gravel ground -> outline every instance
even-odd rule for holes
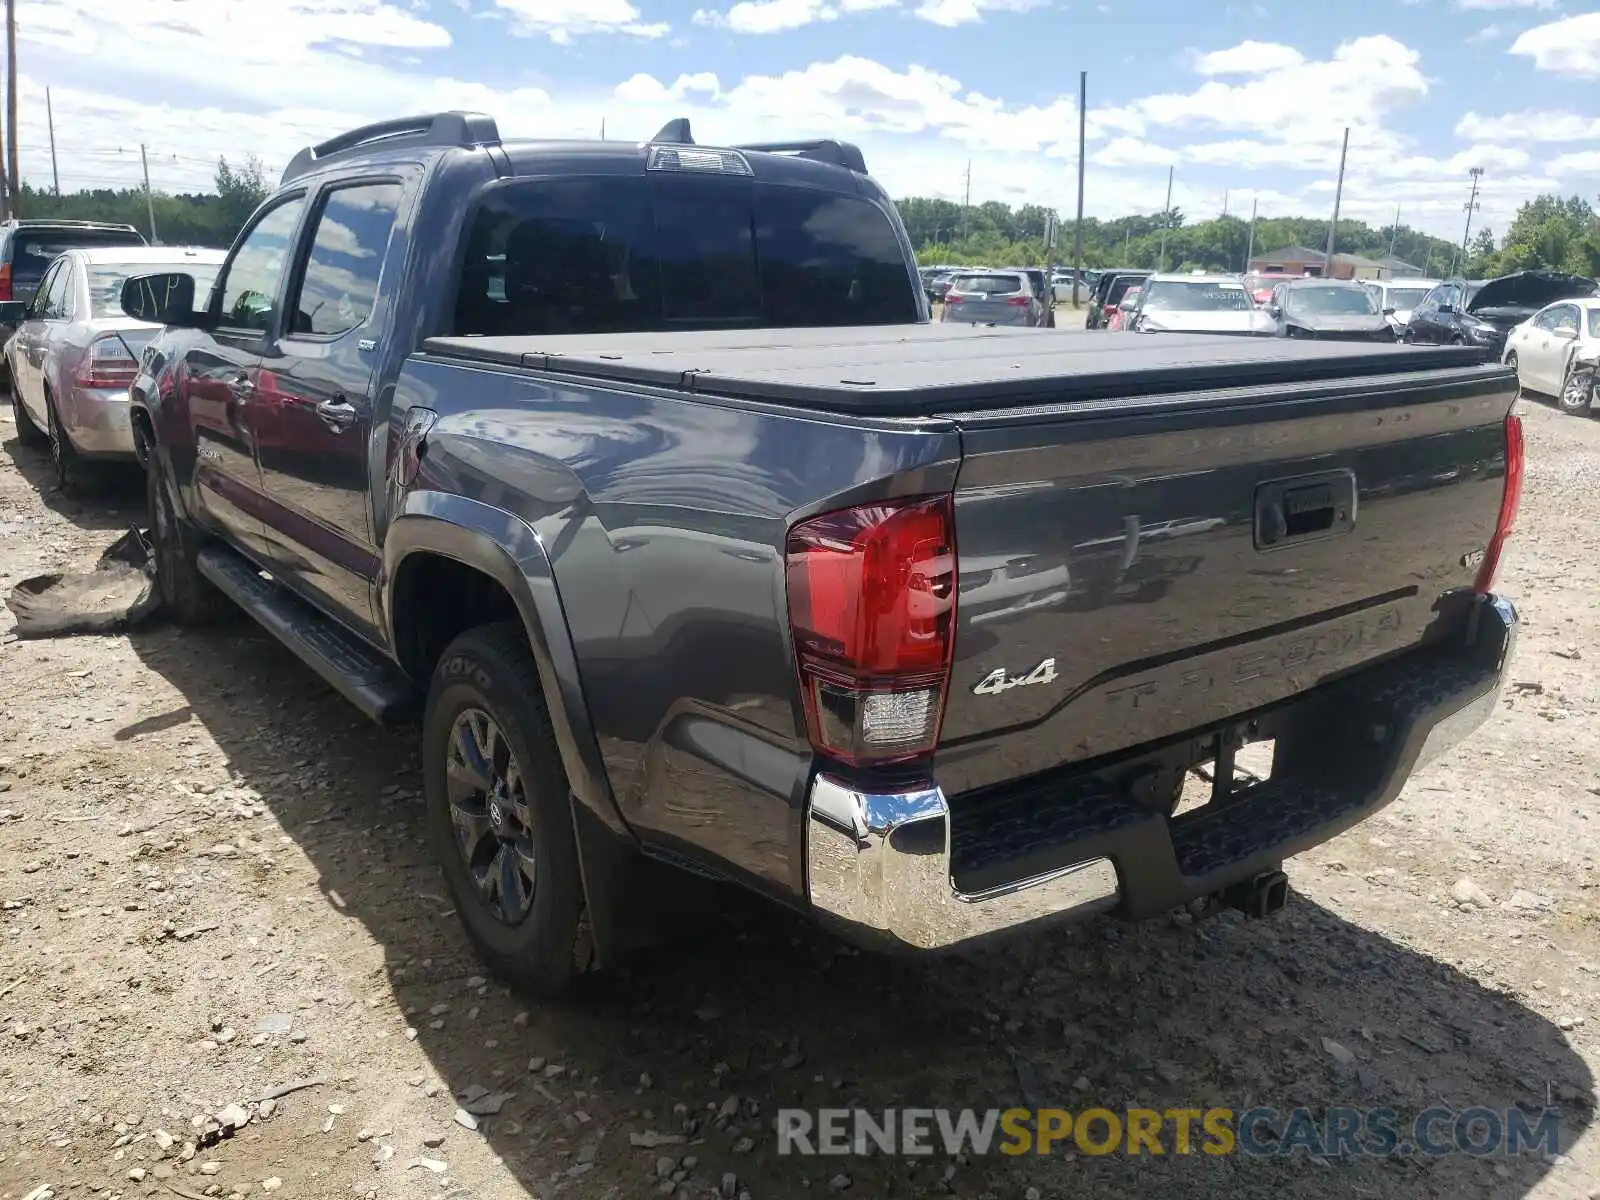
[[[725,927],[555,1005],[528,1005],[481,976],[422,843],[413,742],[369,725],[248,622],[200,635],[160,626],[133,636],[17,642],[0,616],[0,1197],[471,1197],[934,1197],[1600,1197],[1600,1134],[1591,1132],[1600,1055],[1600,759],[1599,589],[1600,425],[1530,406],[1528,494],[1504,581],[1528,621],[1502,711],[1474,742],[1424,774],[1380,817],[1287,866],[1295,895],[1278,918],[1086,924],[973,958],[907,964],[860,955],[778,914],[737,910]],[[1027,1102],[1082,1107],[1334,1106],[1562,1108],[1561,1154],[1514,1158],[1106,1156],[779,1158],[771,1118],[778,1107],[1009,1106]],[[63,564],[86,566],[140,511],[138,480],[113,478],[88,503],[50,492],[45,463],[0,420],[0,588]]]

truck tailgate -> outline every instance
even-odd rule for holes
[[[1505,469],[1505,418],[1514,399],[1514,380],[1500,368],[1429,365],[1385,375],[1260,386],[1110,403],[951,414],[962,430],[964,454],[956,491],[957,632],[936,775],[949,796],[1200,729],[1284,698],[1360,665],[1462,631],[1479,559],[1496,526]]]

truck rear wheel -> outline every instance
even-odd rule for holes
[[[568,989],[579,969],[584,905],[567,781],[525,632],[513,622],[472,629],[456,638],[443,653],[431,681],[422,724],[424,785],[429,836],[465,931],[490,969],[507,981],[538,996],[554,996]]]

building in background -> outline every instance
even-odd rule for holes
[[[1330,265],[1324,253],[1304,246],[1291,246],[1252,257],[1249,264],[1249,274],[1277,274],[1344,279],[1378,279],[1421,275],[1421,269],[1394,257],[1376,260],[1353,254],[1335,254]]]

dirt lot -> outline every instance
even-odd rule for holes
[[[1382,816],[1287,867],[1296,894],[1279,918],[1084,925],[976,959],[901,965],[854,953],[779,916],[754,916],[560,1005],[528,1005],[481,978],[421,840],[412,741],[370,726],[248,622],[201,636],[162,626],[132,636],[20,642],[0,623],[0,1197],[176,1196],[587,1198],[651,1196],[1076,1197],[1600,1197],[1600,1133],[1592,1130],[1600,1055],[1600,604],[1600,425],[1531,406],[1528,494],[1505,581],[1527,620],[1511,692],[1482,736],[1422,777]],[[1068,1105],[1231,1106],[1562,1107],[1561,1154],[1515,1158],[1105,1157],[779,1159],[770,1117],[780,1106],[1007,1106],[1026,1102]],[[61,564],[88,565],[140,510],[137,480],[120,480],[88,502],[49,492],[44,459],[20,447],[0,422],[0,589]],[[232,1104],[249,1123],[210,1145],[206,1120]],[[260,1105],[251,1102],[297,1080],[315,1084]],[[462,1100],[495,1115],[457,1123]]]

